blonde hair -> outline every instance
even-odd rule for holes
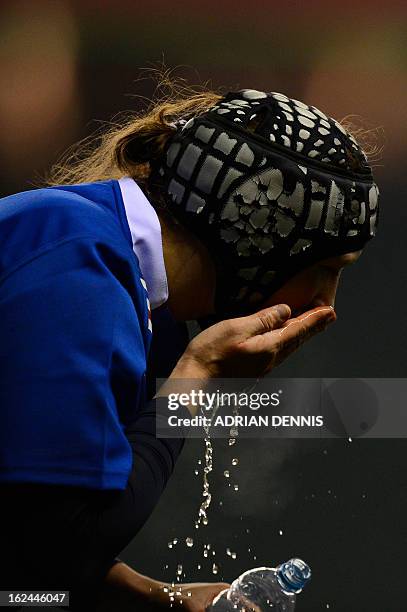
[[[153,77],[157,82],[156,92],[146,110],[120,113],[112,122],[103,123],[99,130],[71,146],[57,163],[53,165],[42,181],[46,185],[68,185],[112,179],[117,179],[127,175],[132,177],[151,195],[155,197],[154,204],[165,203],[164,195],[160,193],[159,186],[150,185],[148,180],[151,172],[150,162],[160,158],[166,143],[177,129],[172,123],[178,119],[187,119],[205,112],[222,98],[224,94],[213,90],[205,84],[201,86],[191,86],[185,83],[185,79],[172,77],[170,70],[165,68],[152,69]],[[376,161],[381,152],[377,128],[365,129],[362,119],[349,115],[340,122],[358,141],[371,161]]]
[[[384,148],[384,142],[385,136],[383,126],[377,126],[369,124],[366,119],[359,115],[350,114],[344,117],[340,122],[340,123],[348,133],[352,135],[364,152],[368,160],[371,167],[374,168],[381,165],[382,156]]]
[[[147,185],[150,169],[149,162],[159,158],[167,141],[176,131],[173,122],[179,119],[187,119],[205,112],[222,98],[223,94],[214,91],[206,86],[191,86],[185,84],[184,79],[171,77],[169,70],[155,70],[158,74],[156,91],[159,97],[153,97],[146,110],[135,112],[129,111],[119,114],[113,121],[103,123],[100,129],[71,146],[52,167],[44,179],[45,185],[69,185],[131,176],[139,183]]]

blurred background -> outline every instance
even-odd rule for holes
[[[407,4],[396,0],[325,2],[210,0],[199,2],[84,0],[76,3],[62,0],[2,1],[0,5],[0,131],[1,195],[33,188],[41,176],[69,145],[87,135],[121,111],[141,108],[154,94],[155,85],[144,69],[164,64],[193,85],[205,83],[222,91],[242,87],[281,92],[316,106],[338,120],[349,114],[362,116],[368,125],[378,129],[385,149],[374,172],[381,191],[381,220],[377,238],[369,245],[359,262],[344,274],[337,302],[338,321],[326,334],[315,339],[279,369],[278,376],[319,377],[404,377],[406,373],[406,230],[407,226],[405,169],[407,149]],[[401,612],[407,609],[404,592],[407,536],[406,440],[352,440],[311,441],[241,440],[230,450],[225,440],[215,442],[212,505],[207,528],[193,529],[201,496],[203,441],[189,440],[163,498],[152,517],[121,557],[140,571],[165,580],[175,580],[177,565],[182,564],[182,580],[231,580],[249,567],[275,564],[294,556],[303,557],[313,568],[313,581],[298,601],[297,611],[334,610],[352,612]],[[240,487],[236,492],[222,475],[234,456],[240,460],[230,479]],[[217,550],[214,557],[203,558],[203,545],[210,543]],[[185,537],[194,537],[194,547],[185,546]],[[214,558],[220,570],[212,574]],[[171,549],[166,543],[179,539]],[[236,552],[236,559],[225,551]]]

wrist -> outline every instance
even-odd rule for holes
[[[194,380],[194,379],[202,381],[208,380],[213,377],[213,375],[208,367],[204,366],[196,357],[186,354],[184,354],[179,360],[171,373],[170,378],[177,379],[185,379]]]
[[[184,394],[187,395],[194,391],[204,390],[207,386],[211,377],[207,369],[194,358],[184,354],[180,359],[169,377],[162,385],[157,392],[155,396],[157,400],[168,397],[174,394],[180,395]],[[197,405],[186,402],[182,406],[189,412],[192,417],[196,415],[198,411]]]

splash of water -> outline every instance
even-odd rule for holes
[[[209,475],[212,471],[213,467],[213,450],[210,437],[208,434],[205,438],[205,463],[203,471],[203,499],[198,512],[198,518],[195,523],[195,528],[198,529],[201,523],[206,526],[208,523],[207,511],[211,503],[212,497],[209,486]]]
[[[212,501],[212,495],[210,489],[210,475],[213,470],[213,449],[210,430],[214,418],[219,407],[217,402],[211,410],[211,414],[208,418],[208,408],[204,406],[200,407],[202,416],[207,417],[202,421],[205,423],[204,428],[204,460],[199,459],[197,462],[199,467],[203,464],[203,477],[202,500],[198,510],[198,516],[195,522],[195,528],[198,529],[202,526],[207,526],[209,522],[208,515],[208,511]],[[229,431],[228,447],[235,446],[239,434],[238,427],[234,425]],[[209,544],[205,544],[203,551],[203,556],[208,559],[211,551],[212,557],[216,555],[215,548]],[[177,565],[176,580],[179,581],[182,574],[185,576],[183,572],[182,565]],[[187,537],[185,540],[186,547],[190,548],[194,545],[194,541],[192,537]],[[212,573],[216,575],[219,571],[219,563],[212,562]],[[233,559],[237,559],[237,554],[228,548],[226,552],[229,557]],[[239,408],[237,404],[233,408],[233,416],[239,416]],[[245,388],[244,391],[249,392],[255,388],[257,380],[255,384]],[[168,544],[168,548],[173,548],[177,542],[177,538]],[[235,457],[231,462],[234,467],[238,465],[239,460]],[[230,478],[230,471],[225,469],[224,474],[226,478]],[[236,491],[240,490],[238,484],[234,484],[232,488]],[[175,593],[170,594],[171,607],[174,600],[171,597]],[[197,476],[200,472],[195,468],[194,472]],[[196,569],[201,570],[202,566],[198,564]],[[220,500],[219,505],[223,505]]]
[[[212,415],[204,421],[204,429],[205,435],[204,442],[205,446],[203,476],[203,500],[198,511],[198,517],[195,523],[195,527],[197,530],[202,523],[205,527],[209,523],[207,512],[211,503],[212,497],[209,484],[209,475],[213,469],[213,450],[210,432],[211,424],[219,406],[217,403],[213,408]],[[201,405],[201,414],[206,417],[205,412],[206,408]]]

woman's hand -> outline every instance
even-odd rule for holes
[[[203,331],[192,340],[173,371],[170,378],[185,379],[201,379],[237,377],[252,378],[262,377],[270,371],[315,334],[325,329],[328,324],[337,318],[332,306],[321,306],[306,312],[295,318],[290,318],[291,312],[288,305],[280,304],[259,311],[251,315],[222,321]]]
[[[180,595],[176,595],[173,605],[173,609],[183,610],[186,612],[204,612],[211,603],[218,593],[228,588],[231,585],[224,583],[192,583],[188,584],[175,585],[174,590],[177,592],[182,594]]]

